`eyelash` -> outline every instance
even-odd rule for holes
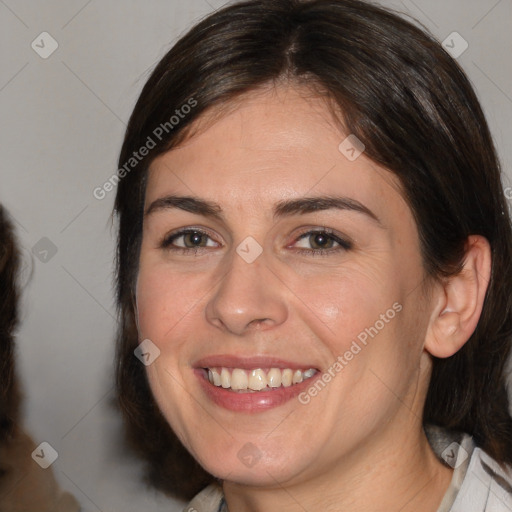
[[[327,256],[352,249],[352,243],[335,235],[333,231],[327,228],[306,231],[298,236],[293,243],[296,243],[309,236],[319,234],[327,235],[327,240],[337,242],[339,247],[328,249],[299,249],[298,252],[309,254],[312,256]],[[192,251],[195,255],[203,249],[207,249],[207,247],[193,247],[189,248],[172,246],[172,243],[179,238],[188,234],[198,234],[206,236],[211,239],[209,233],[200,229],[186,228],[170,234],[160,243],[160,248],[182,254],[190,254]]]

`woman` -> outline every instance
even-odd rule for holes
[[[182,37],[159,63],[144,88],[132,114],[119,159],[119,182],[115,208],[119,221],[117,290],[121,322],[118,338],[118,392],[132,442],[150,462],[152,483],[177,496],[191,500],[188,510],[303,510],[500,511],[512,508],[512,420],[508,411],[505,368],[512,332],[511,288],[512,234],[497,158],[482,110],[463,71],[431,36],[386,10],[357,0],[261,0],[240,2],[215,12]]]

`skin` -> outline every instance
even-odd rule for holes
[[[458,350],[472,334],[479,317],[490,266],[489,248],[484,238],[472,237],[468,242],[467,264],[460,276],[445,283],[427,281],[421,259],[417,227],[395,176],[362,155],[351,162],[337,149],[345,137],[324,101],[298,86],[282,85],[249,93],[233,108],[213,120],[201,119],[197,133],[179,147],[157,158],[151,165],[146,194],[146,209],[156,200],[169,194],[198,197],[219,204],[225,218],[220,221],[175,208],[156,210],[145,216],[136,293],[140,339],[150,338],[162,353],[147,369],[150,385],[159,407],[182,442],[207,471],[224,480],[223,488],[230,511],[288,510],[403,511],[436,511],[451,480],[452,470],[437,459],[422,430],[421,416],[431,371],[431,354],[446,358]],[[228,411],[214,404],[204,394],[191,366],[198,358],[216,354],[248,356],[268,355],[326,370],[349,349],[358,334],[376,323],[396,302],[403,307],[306,406],[296,399],[259,414]],[[280,201],[320,195],[341,195],[359,201],[378,216],[379,222],[360,212],[332,209],[274,219],[271,210]],[[209,233],[198,242],[204,246],[184,254],[160,246],[163,240],[177,229],[195,227]],[[304,232],[326,228],[352,243],[348,251],[328,240],[325,255],[306,253],[306,249],[319,249],[314,236],[298,240]],[[250,265],[236,253],[236,247],[249,235],[262,246],[263,253]],[[255,446],[260,460],[250,468],[236,455],[247,442]],[[193,246],[189,237],[174,239],[174,247]]]

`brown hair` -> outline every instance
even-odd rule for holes
[[[255,0],[239,2],[211,14],[182,37],[158,64],[145,85],[130,118],[119,160],[120,169],[150,137],[157,145],[129,172],[121,172],[115,205],[119,223],[117,258],[117,297],[120,320],[117,341],[117,390],[131,441],[150,463],[150,480],[158,487],[187,499],[213,479],[191,457],[168,426],[152,396],[143,366],[132,354],[138,342],[132,299],[138,266],[147,168],[155,157],[173,148],[189,134],[190,125],[209,109],[224,107],[247,92],[282,80],[315,86],[319,94],[324,91],[343,114],[342,131],[355,134],[366,145],[365,155],[397,175],[417,224],[426,274],[438,280],[461,271],[467,237],[474,233],[488,238],[492,249],[492,273],[481,317],[476,330],[462,349],[447,359],[433,359],[433,370],[424,412],[424,422],[468,432],[479,446],[500,462],[512,463],[512,420],[509,414],[505,369],[512,336],[512,230],[494,145],[478,100],[464,72],[431,35],[386,9],[358,0]],[[193,97],[197,104],[176,126],[169,125],[169,118]],[[155,137],[155,128],[166,126],[165,132],[161,138]]]
[[[19,418],[20,393],[15,374],[14,339],[14,331],[17,325],[18,317],[18,307],[19,293],[17,283],[17,277],[19,262],[19,255],[12,225],[3,207],[0,204],[0,443],[7,442],[12,435]]]

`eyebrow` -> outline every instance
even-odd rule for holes
[[[354,211],[363,214],[373,221],[381,227],[383,226],[379,218],[367,207],[355,199],[339,196],[325,196],[304,197],[296,199],[279,201],[275,205],[273,211],[274,220],[284,217],[295,215],[303,215],[313,212],[333,209]],[[152,202],[145,212],[146,217],[158,211],[174,209],[180,209],[195,214],[211,218],[224,222],[225,220],[222,209],[217,203],[190,196],[167,195],[167,196],[159,198]]]

